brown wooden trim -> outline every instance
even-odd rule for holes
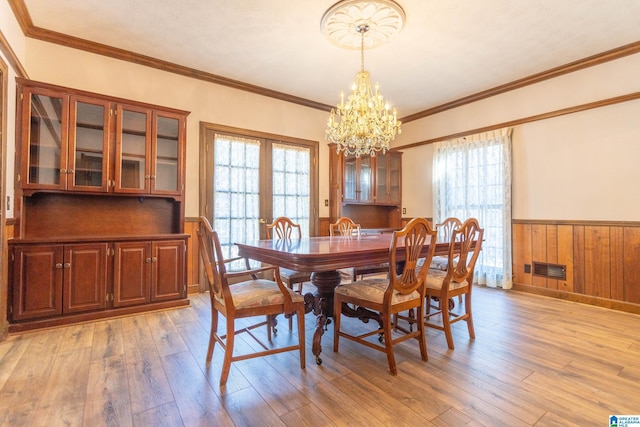
[[[143,108],[156,109],[161,108],[163,113],[164,112],[182,115],[190,115],[189,111],[177,109],[172,107],[160,106],[159,105],[125,99],[73,88],[32,80],[21,78],[16,78],[16,82],[23,87],[31,87],[48,89],[54,91],[61,91],[66,93],[85,97],[96,98],[118,104],[125,104],[138,106]]]
[[[23,0],[8,0],[9,5],[13,11],[14,15],[20,26],[23,32],[26,36],[31,27],[33,27],[33,23],[31,19],[25,4]]]
[[[254,85],[177,64],[148,56],[79,38],[33,26],[26,32],[27,36],[36,39],[125,61],[200,80],[233,88],[252,93],[269,97],[328,112],[333,107],[318,102]]]
[[[401,118],[402,123],[406,123],[481,100],[556,77],[627,56],[635,54],[640,52],[640,41],[638,41],[607,51],[557,67],[480,92]]]
[[[559,225],[602,226],[629,227],[640,227],[640,221],[604,221],[582,220],[540,220],[518,219],[513,219],[511,224],[530,224],[553,225]]]
[[[479,133],[486,132],[506,127],[512,127],[518,125],[557,117],[565,115],[588,110],[634,100],[640,99],[640,91],[628,94],[619,96],[598,101],[588,103],[531,116],[488,126],[451,134],[392,148],[392,151],[404,150],[430,144],[441,141],[445,141]]]
[[[34,26],[23,0],[8,0],[16,18],[20,25],[25,36],[138,64],[188,77],[245,91],[329,112],[332,106],[220,76],[117,48],[41,28]],[[406,123],[503,93],[553,78],[640,52],[640,41],[638,41],[594,55],[517,80],[410,115],[401,118],[402,123]]]
[[[224,125],[205,122],[201,122],[200,128],[201,132],[209,130],[218,133],[228,133],[245,137],[252,137],[260,139],[267,139],[277,141],[287,142],[297,144],[306,144],[318,146],[319,142],[317,141],[276,134]]]
[[[163,310],[179,307],[185,307],[190,305],[190,301],[186,299],[177,300],[157,303],[153,303],[137,306],[91,312],[74,315],[66,315],[62,317],[35,320],[22,323],[14,323],[9,325],[9,333],[23,332],[35,329],[39,329],[78,323],[82,322],[93,321],[107,318],[112,319],[119,316],[126,316],[145,312]]]
[[[640,314],[640,305],[632,303],[602,298],[558,290],[529,285],[518,283],[513,283],[513,290],[540,295],[556,298],[564,300],[592,305],[636,314]]]
[[[28,76],[26,71],[22,65],[19,59],[10,45],[4,34],[0,28],[0,50],[3,54],[15,72],[18,77],[27,78]]]
[[[18,222],[16,218],[7,218],[5,221],[5,225],[10,226],[15,226]]]

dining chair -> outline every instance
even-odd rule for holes
[[[389,270],[387,262],[378,264],[364,266],[354,267],[347,269],[340,269],[339,271],[342,277],[348,280],[353,281],[357,280],[357,277],[364,278],[365,275],[385,273]],[[361,233],[361,226],[348,217],[339,217],[334,224],[333,222],[329,227],[330,236],[351,236],[360,237]]]
[[[267,224],[265,230],[267,239],[277,239],[281,240],[302,239],[302,233],[300,225],[295,223],[289,217],[277,217],[271,224]],[[282,280],[290,289],[294,290],[294,285],[297,285],[296,293],[302,294],[302,287],[305,282],[309,282],[311,278],[311,273],[307,272],[301,272],[281,267],[280,269],[280,276]],[[292,330],[292,319],[289,317],[289,329]]]
[[[462,221],[454,217],[449,217],[440,223],[436,224],[436,228],[438,231],[438,238],[442,241],[451,241],[452,233],[462,225]],[[434,255],[430,268],[446,271],[448,264],[448,255],[444,256],[440,255]],[[426,312],[429,313],[432,306],[431,301],[439,302],[440,301],[438,297],[434,297],[426,304]],[[449,299],[449,308],[450,310],[454,308],[454,301]],[[462,304],[462,296],[459,294],[458,299],[459,304]],[[439,309],[439,306],[435,307]]]
[[[282,240],[299,239],[303,238],[300,225],[295,223],[287,217],[278,217],[270,224],[266,224],[266,235],[267,239],[278,239]],[[303,283],[310,281],[311,273],[305,272],[300,272],[284,268],[280,268],[280,275],[284,283],[292,290],[296,284],[298,285],[295,291],[300,294],[302,293],[302,287]]]
[[[431,269],[426,281],[426,303],[430,304],[431,297],[437,297],[440,302],[447,301],[456,296],[464,296],[464,313],[452,312],[449,304],[440,304],[430,307],[438,310],[425,313],[425,326],[444,331],[449,349],[455,349],[450,325],[461,320],[466,320],[470,338],[475,339],[472,311],[472,291],[475,265],[482,246],[484,229],[480,228],[478,220],[474,218],[469,218],[460,227],[452,232],[448,258],[448,265],[446,271]],[[441,317],[440,323],[432,319],[436,317]]]
[[[244,258],[234,258],[224,259],[217,232],[214,231],[206,217],[200,216],[198,231],[199,249],[209,287],[212,313],[210,337],[206,359],[206,366],[210,365],[216,342],[224,349],[224,357],[220,379],[221,387],[226,383],[232,362],[283,352],[299,350],[300,356],[300,368],[305,369],[305,331],[304,318],[305,310],[303,297],[286,287],[281,280],[277,265],[250,270],[248,260],[245,260],[246,269],[242,271],[227,271],[226,264]],[[271,331],[272,319],[279,314],[296,315],[298,327],[298,344],[274,348],[271,341]],[[256,340],[263,350],[234,356],[234,342],[236,335],[245,332]],[[259,316],[265,315],[267,320],[236,330],[235,325],[237,319]],[[265,345],[251,330],[267,325],[267,335],[270,345]],[[219,313],[226,318],[226,334],[220,335],[217,330]],[[259,273],[266,278],[273,274],[274,280],[258,278]]]
[[[390,372],[397,375],[393,346],[414,337],[418,340],[422,360],[427,361],[427,353],[424,323],[420,315],[412,320],[417,326],[415,331],[398,328],[396,335],[392,335],[392,319],[395,314],[415,308],[418,313],[424,313],[425,291],[425,283],[430,261],[433,255],[437,233],[425,218],[414,218],[401,230],[393,232],[389,251],[388,278],[369,278],[336,287],[334,294],[334,351],[338,352],[340,336],[386,353]],[[380,327],[376,330],[355,335],[342,329],[341,322],[343,305],[351,304],[360,310],[364,309],[379,313]],[[369,338],[375,335],[381,335],[383,345]],[[399,275],[396,269],[397,261],[402,261],[403,268]],[[425,258],[425,263],[418,265],[419,258]],[[426,254],[422,252],[425,245],[429,245]]]

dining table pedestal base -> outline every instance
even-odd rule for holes
[[[317,290],[312,293],[308,293],[304,295],[305,305],[305,312],[313,312],[316,317],[316,326],[313,337],[312,346],[312,353],[316,358],[316,362],[319,366],[322,362],[320,355],[322,350],[321,345],[321,339],[328,326],[331,322],[331,317],[333,317],[333,311],[334,289],[340,284],[341,276],[337,270],[322,272],[314,272],[311,276],[311,282]]]

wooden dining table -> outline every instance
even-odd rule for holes
[[[313,311],[317,317],[312,346],[312,352],[316,358],[316,363],[321,364],[321,338],[333,316],[333,299],[334,289],[340,284],[341,278],[338,269],[370,265],[389,261],[389,250],[392,238],[392,233],[355,236],[314,237],[297,239],[282,239],[236,242],[239,252],[239,256],[298,271],[311,273],[311,282],[315,288],[315,292],[304,294],[306,313]],[[378,314],[366,310],[343,307],[343,314],[366,321],[373,319],[380,322]],[[448,255],[449,242],[433,242],[436,244],[435,254]],[[398,259],[402,261],[402,249],[398,253]],[[425,245],[425,252],[429,247]]]

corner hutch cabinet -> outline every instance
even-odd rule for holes
[[[346,216],[358,223],[364,228],[374,229],[397,228],[401,227],[401,179],[402,173],[401,152],[390,151],[385,153],[379,153],[372,157],[367,155],[358,157],[351,155],[345,156],[343,152],[337,154],[335,144],[329,144],[330,160],[330,197],[329,202],[331,223],[335,222],[340,216]]]
[[[186,243],[188,236],[184,234],[184,174],[187,112],[27,80],[19,78],[15,192],[15,215],[17,224],[14,239],[9,241],[10,269],[10,330],[23,330],[188,304],[186,293]]]

